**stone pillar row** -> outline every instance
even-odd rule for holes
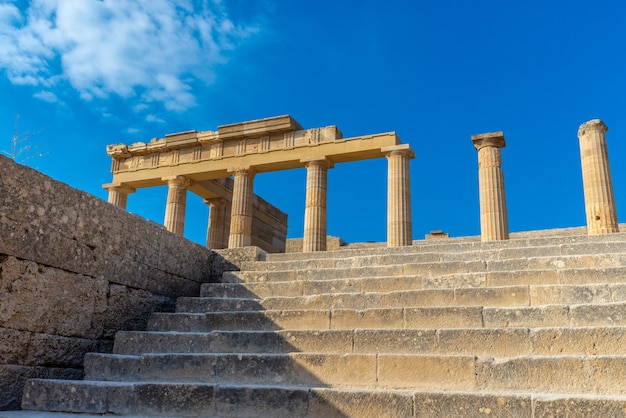
[[[230,233],[228,244],[228,248],[237,248],[252,245],[252,230],[253,192],[253,183],[255,172],[253,168],[238,168],[231,171],[234,176],[234,183],[232,199]]]
[[[136,192],[135,188],[125,185],[121,184],[110,184],[105,186],[109,193],[108,196],[108,202],[117,206],[126,211],[127,203],[128,194]]]
[[[305,212],[304,221],[303,252],[325,251],[327,248],[327,170],[332,167],[332,163],[325,158],[320,158],[307,161],[303,161],[307,171]]]
[[[214,198],[210,199],[205,199],[204,202],[209,205],[210,210],[209,213],[208,229],[207,233],[206,246],[212,249],[221,249],[228,248],[228,244],[230,231],[230,205],[223,198]]]
[[[163,177],[162,180],[168,185],[168,190],[164,224],[167,230],[177,235],[183,236],[184,232],[184,228],[186,204],[186,196],[187,188],[192,185],[192,181],[182,176]]]

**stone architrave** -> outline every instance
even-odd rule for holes
[[[183,236],[184,230],[186,203],[186,195],[187,189],[191,184],[190,180],[182,176],[174,176],[170,177],[165,177],[161,179],[168,184],[168,191],[164,225],[168,231],[180,236]]]
[[[506,202],[501,150],[506,145],[503,132],[496,132],[474,135],[471,138],[475,148],[478,152],[479,175],[480,205],[481,241],[505,240],[509,238],[507,209]]]
[[[234,185],[233,189],[231,213],[230,232],[228,244],[228,248],[237,248],[251,245],[252,241],[252,220],[253,200],[254,196],[253,191],[253,182],[255,174],[254,170],[250,168],[240,168],[231,170],[234,176]]]
[[[388,160],[388,198],[387,247],[408,246],[412,245],[412,222],[410,188],[410,169],[409,160],[415,156],[413,151],[408,144],[401,144],[382,148],[381,151]]]
[[[614,233],[619,232],[614,194],[606,144],[606,133],[608,129],[604,122],[599,119],[595,119],[582,124],[579,128],[578,134],[580,149],[588,235]]]
[[[209,216],[206,246],[212,249],[223,249],[228,247],[228,234],[226,230],[227,223],[226,214],[226,207],[227,205],[225,200],[221,198],[215,198],[211,199],[205,199],[204,202],[209,205],[210,209]]]
[[[108,197],[108,202],[121,208],[122,209],[126,210],[128,194],[136,192],[135,188],[122,184],[108,184],[103,187],[109,192]]]
[[[303,252],[326,251],[327,245],[327,169],[332,167],[332,163],[325,158],[314,158],[309,160],[300,160],[304,163],[307,170],[305,211],[304,222]]]

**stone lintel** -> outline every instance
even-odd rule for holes
[[[588,131],[603,133],[605,133],[608,131],[608,127],[606,125],[602,120],[598,119],[594,119],[584,123],[580,125],[578,132],[578,137],[584,136]]]
[[[104,184],[103,183],[102,188],[108,191],[117,191],[126,194],[134,193],[137,189],[131,186],[119,183],[107,183],[109,184]]]
[[[415,158],[415,154],[413,150],[411,148],[409,144],[401,144],[397,145],[389,146],[381,148],[381,153],[385,155],[396,153],[396,154],[401,153],[405,153],[410,159]]]
[[[502,148],[506,146],[504,135],[502,131],[498,131],[496,132],[492,132],[474,135],[473,134],[471,138],[477,151],[484,147],[493,147]]]
[[[223,139],[250,137],[258,137],[278,133],[291,132],[303,129],[300,124],[289,115],[284,115],[273,117],[225,125],[218,126],[218,130],[219,136]]]
[[[113,158],[127,158],[132,156],[133,155],[129,152],[128,147],[126,144],[110,144],[112,145],[107,145],[106,150],[107,150],[107,154]]]

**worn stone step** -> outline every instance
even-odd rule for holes
[[[573,305],[553,305],[506,307],[488,307],[476,306],[391,308],[356,310],[351,309],[307,310],[289,310],[254,312],[188,313],[154,313],[148,324],[148,331],[176,331],[203,332],[215,330],[253,330],[264,331],[285,329],[289,330],[306,329],[320,330],[329,329],[400,329],[423,328],[429,329],[446,328],[486,328],[526,327],[530,328],[549,327],[573,327],[626,325],[626,302],[617,302],[600,305],[589,304]]]
[[[626,301],[626,285],[617,285],[600,284],[596,285],[556,285],[526,286],[507,286],[491,288],[431,289],[397,291],[384,293],[377,292],[365,293],[330,293],[311,296],[291,297],[271,297],[248,303],[245,310],[326,309],[365,309],[399,307],[436,306],[513,306],[559,304],[605,303]],[[206,312],[232,310],[243,310],[243,304],[239,299],[180,298],[178,308],[178,312]]]
[[[425,252],[421,251],[403,252],[381,250],[362,255],[341,256],[331,253],[325,258],[301,258],[290,260],[268,261],[247,261],[242,263],[241,270],[246,271],[277,271],[323,269],[346,269],[375,266],[406,264],[422,264],[483,261],[492,264],[494,268],[503,263],[516,264],[511,261],[527,259],[531,268],[535,264],[551,265],[567,267],[571,263],[575,268],[583,263],[588,265],[613,266],[623,260],[626,249],[626,242],[601,243],[558,244],[550,246],[507,248],[492,250],[473,249],[469,251],[453,252]]]
[[[311,387],[338,387],[394,389],[509,390],[540,392],[624,395],[626,391],[623,382],[626,377],[626,356],[523,356],[511,358],[480,357],[464,355],[374,354],[289,353],[285,354],[204,354],[148,354],[137,356],[102,354],[88,354],[85,359],[85,379],[115,381],[168,381],[223,384],[272,384]]]
[[[99,383],[80,381],[30,381],[27,386],[29,411],[0,412],[0,418],[68,418],[64,414],[35,412],[49,405],[52,410],[85,412],[95,415],[107,414],[153,416],[184,416],[223,417],[227,416],[248,417],[307,417],[311,418],[382,417],[398,418],[417,417],[438,418],[442,417],[463,418],[471,416],[518,417],[531,418],[568,417],[572,418],[607,417],[617,418],[626,416],[626,397],[576,394],[488,392],[451,391],[365,390],[330,388],[299,388],[173,384],[135,383]],[[72,392],[86,395],[68,406],[67,394]],[[183,396],[178,401],[170,399],[185,393],[198,397]],[[130,394],[128,398],[120,399],[119,394]],[[29,392],[35,392],[37,396],[32,396]]]
[[[566,285],[546,285],[453,288],[405,289],[398,291],[377,292],[321,293],[303,296],[281,296],[260,298],[235,298],[221,297],[179,298],[177,302],[177,312],[201,313],[206,312],[321,309],[371,309],[405,307],[450,306],[524,306],[555,304],[600,304],[626,301],[626,284],[600,284]],[[244,289],[232,290],[234,294],[249,295],[244,284]],[[226,285],[221,288],[236,287],[241,285]]]
[[[501,241],[481,242],[479,237],[471,241],[460,239],[455,239],[436,241],[415,241],[412,246],[390,248],[384,247],[358,248],[344,247],[334,251],[303,253],[275,253],[266,255],[266,260],[270,262],[333,258],[361,257],[373,255],[388,254],[413,254],[423,252],[450,253],[480,251],[494,251],[510,249],[519,249],[538,248],[554,246],[561,246],[563,253],[583,253],[581,246],[588,245],[590,249],[587,253],[620,252],[618,248],[626,242],[626,233],[589,236],[585,235],[540,237],[518,239],[512,239]],[[618,250],[611,252],[611,248]]]
[[[398,329],[271,331],[220,331],[180,333],[176,332],[120,332],[115,337],[114,354],[137,355],[151,353],[279,353],[302,352],[327,353],[382,353],[405,354],[457,354],[506,357],[526,355],[559,355],[566,354],[611,355],[626,354],[626,326],[605,327],[537,328],[473,328],[451,329]]]

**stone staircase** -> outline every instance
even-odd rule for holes
[[[27,383],[23,400],[24,410],[75,413],[150,416],[261,417],[615,417],[626,416],[626,233],[601,236],[538,237],[487,243],[464,240],[422,241],[411,247],[346,249],[319,253],[267,254],[265,261],[244,262],[239,272],[225,272],[221,283],[204,284],[199,298],[179,298],[176,313],[154,313],[146,332],[119,332],[115,338],[114,354],[89,354],[85,359],[85,381],[32,380]]]

